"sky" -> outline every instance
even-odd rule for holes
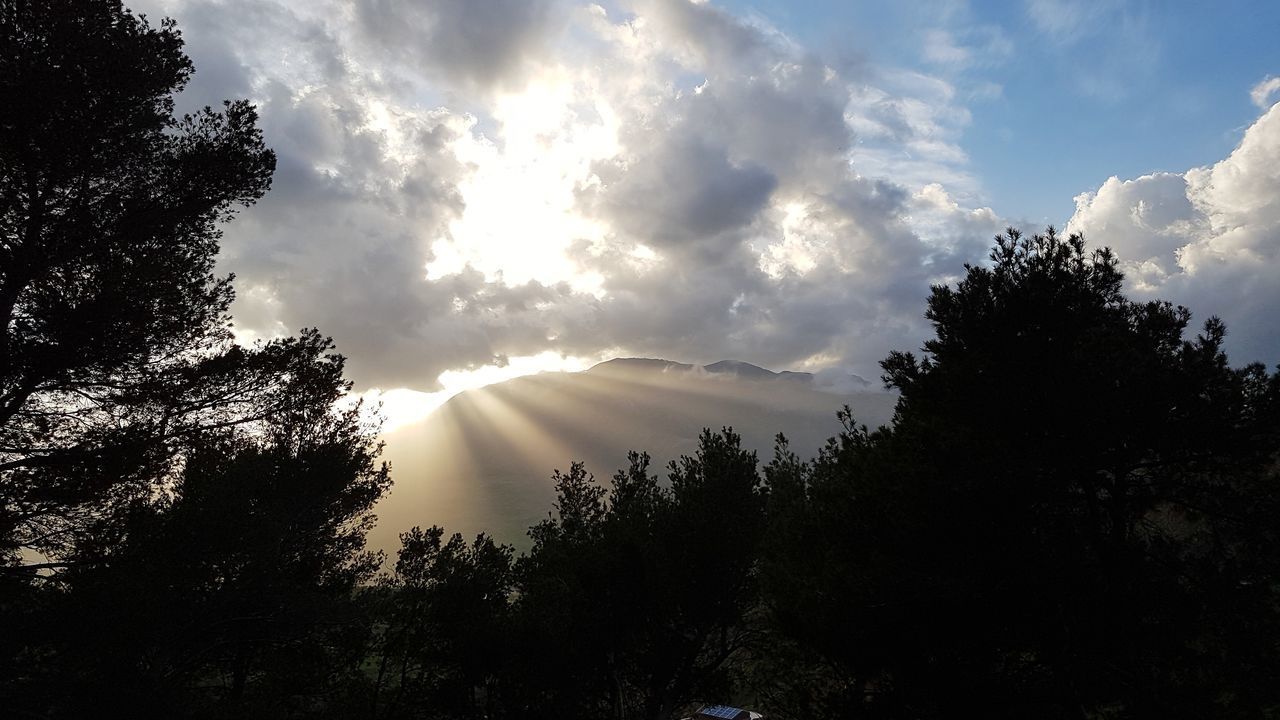
[[[315,326],[335,338],[358,390],[380,397],[393,425],[419,416],[456,391],[539,370],[580,369],[614,356],[649,356],[701,364],[732,357],[776,369],[846,371],[873,378],[889,350],[918,348],[930,330],[922,316],[929,286],[957,280],[965,263],[982,263],[992,236],[1010,224],[1033,232],[1051,224],[1117,250],[1134,298],[1163,298],[1227,320],[1231,361],[1280,361],[1280,150],[1279,3],[1089,0],[867,2],[728,0],[137,0],[133,10],[178,20],[197,74],[177,102],[180,112],[243,97],[257,104],[266,141],[279,155],[273,190],[226,227],[219,268],[236,274],[235,330],[246,343]]]

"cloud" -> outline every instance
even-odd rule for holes
[[[1036,29],[1062,43],[1071,43],[1083,36],[1096,32],[1100,21],[1107,12],[1115,9],[1116,3],[1094,0],[1081,2],[1068,0],[1027,0],[1026,12]]]
[[[515,82],[526,73],[552,37],[557,26],[557,3],[552,0],[357,0],[354,4],[354,19],[364,41],[383,50],[387,59],[412,59],[418,70],[427,72],[441,82],[469,82],[485,87]]]
[[[941,78],[912,71],[883,71],[878,85],[864,84],[852,88],[846,113],[846,120],[858,140],[851,152],[851,161],[862,174],[874,177],[889,178],[910,188],[939,183],[970,198],[979,194],[978,184],[967,169],[968,157],[959,142],[964,130],[971,122],[971,113],[961,102],[954,85]]]
[[[979,252],[999,223],[966,228],[973,236],[922,238],[912,224],[925,219],[910,187],[890,179],[912,170],[963,162],[963,156],[940,136],[953,137],[950,124],[967,122],[967,114],[954,105],[932,106],[934,96],[954,97],[947,83],[918,75],[894,79],[929,100],[849,83],[824,62],[768,29],[750,25],[712,6],[667,1],[642,5],[655,13],[625,24],[631,57],[645,58],[625,75],[652,78],[632,104],[618,96],[609,101],[622,119],[618,153],[593,165],[594,180],[579,192],[581,207],[609,230],[598,242],[581,246],[578,262],[605,277],[595,333],[642,352],[700,361],[740,356],[782,368],[849,363],[875,376],[875,363],[892,347],[914,347],[923,335],[919,309],[941,266],[958,257],[951,245]],[[860,135],[871,145],[920,153],[913,162],[890,156],[864,165],[854,146]],[[687,88],[672,88],[661,81],[672,75],[692,78]],[[657,261],[637,260],[637,247],[656,255]],[[876,102],[862,105],[863,95],[875,92]],[[625,26],[606,20],[605,33]]]
[[[1000,64],[1013,55],[1013,43],[998,26],[972,24],[950,29],[934,28],[926,30],[923,37],[923,57],[927,62],[952,70],[961,70],[974,66],[988,66]]]
[[[1178,252],[1202,229],[1203,219],[1199,217],[1187,193],[1186,176],[1176,173],[1157,173],[1125,181],[1112,176],[1096,192],[1082,194],[1076,198],[1077,210],[1069,225],[1070,229],[1086,231],[1092,241],[1108,244],[1125,260],[1130,280],[1138,289],[1153,289],[1161,285],[1171,273],[1178,272]]]
[[[926,60],[933,63],[957,66],[967,66],[972,60],[973,54],[970,49],[959,44],[950,32],[939,29],[934,29],[926,32],[925,37],[924,56]]]
[[[1111,245],[1122,260],[1133,291],[1138,297],[1167,299],[1190,307],[1201,319],[1216,314],[1228,323],[1228,350],[1236,363],[1258,360],[1273,363],[1280,359],[1280,330],[1273,319],[1280,302],[1280,176],[1280,105],[1275,105],[1254,121],[1230,156],[1214,164],[1180,173],[1161,173],[1124,181],[1112,177],[1095,192],[1080,195],[1069,230],[1084,232],[1091,243]]]
[[[703,139],[678,134],[672,141],[625,163],[612,163],[597,167],[600,184],[596,186],[594,203],[616,231],[643,238],[655,249],[673,249],[701,241],[714,242],[721,234],[737,231],[750,224],[767,202],[778,183],[774,175],[758,165],[731,163],[725,147],[712,145]]]
[[[971,207],[980,192],[959,142],[970,117],[952,83],[927,74],[861,66],[853,77],[757,19],[746,20],[714,5],[683,0],[644,0],[613,9],[563,3],[245,0],[174,0],[165,9],[180,21],[198,73],[183,103],[217,103],[223,94],[248,95],[259,104],[266,139],[280,157],[272,192],[227,227],[220,267],[237,274],[236,328],[243,338],[262,337],[313,325],[334,336],[359,387],[438,389],[441,374],[546,353],[590,359],[616,355],[652,355],[703,363],[731,357],[796,369],[841,368],[875,378],[877,361],[891,349],[916,347],[928,331],[921,315],[929,284],[950,279],[1005,224],[991,210]]]
[[[1253,103],[1261,109],[1267,109],[1272,103],[1273,96],[1280,92],[1280,77],[1274,76],[1268,76],[1252,88],[1250,93],[1250,97]]]

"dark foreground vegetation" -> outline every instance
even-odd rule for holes
[[[274,164],[245,102],[174,120],[171,96],[193,72],[172,24],[147,25],[110,0],[0,0],[0,656],[0,717],[335,718],[673,718],[700,701],[738,701],[780,718],[1280,718],[1280,527],[1277,523],[1280,380],[1260,365],[1230,368],[1221,349],[1225,328],[1212,318],[1189,340],[1186,309],[1125,299],[1115,258],[1075,237],[1004,235],[956,287],[935,287],[926,308],[935,333],[920,358],[895,352],[883,362],[884,380],[901,394],[893,424],[871,432],[843,413],[840,433],[809,462],[780,440],[775,457],[762,466],[730,430],[704,434],[697,454],[670,466],[661,482],[642,454],[605,484],[575,466],[559,478],[555,510],[532,531],[528,553],[434,528],[409,530],[393,564],[364,549],[371,507],[390,485],[372,429],[347,405],[342,359],[316,331],[246,349],[229,335],[230,279],[212,275],[219,224],[266,192]]]

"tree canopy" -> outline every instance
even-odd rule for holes
[[[175,119],[172,95],[183,87],[193,71],[172,21],[154,28],[113,1],[5,2],[0,30],[0,235],[0,463],[6,500],[0,513],[0,550],[11,562],[19,548],[43,553],[63,549],[87,518],[129,491],[120,486],[154,475],[182,436],[263,416],[267,406],[291,401],[288,393],[270,396],[294,360],[285,344],[254,354],[234,347],[227,327],[231,280],[212,275],[220,223],[267,191],[275,156],[263,146],[253,107],[242,101]]]
[[[810,465],[783,472],[776,533],[766,565],[778,619],[796,637],[845,669],[846,703],[893,716],[1098,716],[1247,716],[1278,701],[1263,677],[1277,668],[1274,522],[1277,382],[1259,366],[1231,369],[1221,349],[1225,327],[1212,317],[1197,338],[1183,339],[1191,313],[1163,302],[1133,303],[1124,297],[1116,259],[1106,250],[1087,252],[1079,236],[1064,239],[1052,231],[1027,238],[1014,231],[997,238],[988,266],[970,267],[956,287],[934,287],[926,312],[936,334],[924,346],[924,357],[896,351],[883,362],[885,383],[901,393],[892,426],[869,432],[846,415],[844,432]],[[1244,611],[1258,627],[1255,635],[1238,635],[1223,618]]]
[[[230,331],[231,278],[213,274],[221,225],[268,190],[275,157],[264,145],[253,108],[243,100],[175,118],[173,98],[193,72],[176,27],[168,19],[155,27],[112,0],[17,1],[0,3],[0,622],[0,707],[22,716],[82,717],[88,713],[235,716],[293,714],[332,692],[325,680],[359,663],[342,655],[363,619],[349,607],[357,586],[370,579],[381,559],[363,550],[372,505],[388,488],[388,470],[376,461],[379,448],[359,407],[349,407],[343,360],[316,330],[250,347],[236,344]]]

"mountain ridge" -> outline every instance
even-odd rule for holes
[[[371,536],[371,545],[392,552],[397,545],[397,534],[417,525],[439,524],[469,536],[484,530],[502,542],[524,545],[526,530],[553,510],[553,469],[567,470],[571,461],[580,460],[602,480],[626,465],[628,450],[648,451],[653,459],[650,471],[663,477],[666,463],[693,452],[702,429],[731,427],[741,435],[743,446],[755,450],[764,461],[771,457],[776,434],[784,433],[800,456],[811,457],[839,428],[835,411],[848,404],[858,421],[873,426],[889,422],[897,395],[867,389],[868,383],[823,384],[820,374],[777,372],[736,360],[701,366],[655,358],[615,358],[579,372],[543,372],[463,392],[444,403],[424,420],[386,433],[386,457],[393,466],[394,488],[376,510],[381,521]]]
[[[765,380],[776,379],[797,380],[817,383],[820,387],[824,386],[819,375],[809,372],[786,370],[776,371],[741,360],[726,359],[703,365],[698,365],[659,358],[631,357],[616,357],[596,364],[582,371],[588,373],[606,373],[621,369],[663,372],[705,373],[711,375],[730,375],[745,379]],[[831,381],[830,385],[835,387],[837,379],[844,380],[858,387],[870,389],[872,384],[860,376],[852,373],[840,374],[829,372],[820,376]]]

